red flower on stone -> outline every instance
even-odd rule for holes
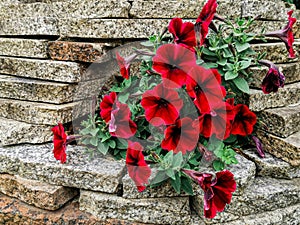
[[[137,142],[133,142],[129,140],[128,143],[128,147],[126,157],[126,164],[129,176],[130,176],[135,183],[139,192],[141,192],[145,190],[146,189],[145,185],[149,183],[148,180],[151,174],[151,170],[147,164],[144,159],[143,151],[143,147]]]
[[[227,204],[230,204],[232,198],[232,194],[236,189],[236,183],[234,179],[234,175],[230,171],[226,170],[219,172],[217,172],[215,178],[213,178],[213,175],[189,170],[182,171],[185,173],[198,183],[204,192],[204,216],[211,219],[215,217],[217,212],[222,212]]]
[[[255,126],[257,120],[256,115],[255,113],[251,112],[247,106],[243,104],[239,104],[234,107],[235,116],[234,120],[232,124],[231,134],[245,136],[249,135],[253,132],[254,124]]]
[[[167,87],[173,88],[174,87],[180,87],[185,84],[186,78],[189,71],[196,63],[196,57],[194,52],[180,45],[172,44],[165,44],[158,48],[156,54],[153,58],[153,68],[156,72],[160,73],[163,79],[163,84]]]
[[[194,103],[200,111],[202,113],[206,113],[206,112],[210,113],[210,105],[215,104],[222,101],[226,94],[226,90],[221,84],[221,77],[216,69],[209,70],[204,68],[205,67],[197,66],[191,70],[186,82],[186,86],[187,92],[190,97],[194,98]]]
[[[180,110],[183,106],[183,102],[180,98],[178,94],[175,90],[164,87],[162,84],[158,84],[153,90],[149,90],[144,93],[142,97],[141,104],[145,111],[145,116],[148,122],[155,126],[166,125],[174,124],[179,115]]]
[[[193,124],[193,120],[189,118],[185,117],[187,118],[180,119],[176,121],[174,125],[169,125],[165,131],[165,137],[161,144],[162,148],[170,151],[173,150],[175,154],[176,153],[181,152],[184,154],[188,151],[192,151],[196,146],[198,142],[199,136],[199,128],[198,124]]]
[[[209,30],[209,26],[213,19],[218,5],[216,1],[217,0],[208,0],[208,1],[204,6],[201,12],[196,21],[195,27],[197,34],[196,34],[199,38],[200,45],[201,47],[204,43],[204,42]]]
[[[130,63],[122,57],[120,55],[117,51],[116,54],[116,56],[117,62],[120,68],[120,72],[123,78],[128,79],[129,79],[130,73]]]
[[[128,105],[117,102],[116,105],[116,109],[114,109],[111,113],[111,119],[109,123],[109,131],[112,136],[122,138],[126,138],[126,139],[131,137],[135,134],[137,129],[137,125],[130,119],[131,115],[130,109],[129,109]]]
[[[117,100],[117,94],[114,92],[112,92],[108,95],[104,96],[101,103],[100,104],[100,115],[102,119],[103,119],[108,123],[111,119],[111,114],[114,105]]]
[[[65,133],[63,125],[60,122],[58,125],[52,128],[53,135],[54,135],[53,139],[54,147],[53,151],[55,159],[60,160],[62,164],[66,162],[66,156],[67,138],[67,134]]]
[[[194,24],[190,22],[183,22],[181,18],[173,18],[170,22],[168,29],[171,34],[173,35],[174,41],[177,44],[179,44],[189,49],[194,51],[194,47],[196,46],[196,39],[194,27]]]

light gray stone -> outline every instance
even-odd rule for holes
[[[22,77],[26,77],[38,79],[49,80],[63,82],[67,82],[72,83],[80,81],[81,76],[83,68],[79,64],[72,62],[60,62],[49,60],[26,59],[22,58],[0,57],[0,73],[10,75],[14,75]]]
[[[85,189],[110,193],[116,193],[123,177],[125,169],[125,163],[101,156],[96,154],[97,157],[90,159],[88,154],[85,151],[84,147],[74,146],[67,146],[67,161],[64,165],[55,159],[52,152],[53,146],[52,144],[46,144],[44,145],[26,145],[0,148],[0,172],[19,175],[25,178],[42,181],[51,184]]]
[[[43,143],[47,142],[51,140],[52,135],[51,128],[53,127],[46,125],[37,125],[11,120],[4,118],[0,118],[0,146],[3,145],[10,145],[28,143],[36,144],[39,143]]]
[[[50,58],[48,57],[47,44],[48,40],[38,40],[26,39],[6,38],[0,38],[0,55],[11,56],[29,57],[36,58]]]
[[[188,197],[161,198],[141,199],[126,199],[113,195],[106,194],[98,192],[94,192],[81,190],[79,202],[80,204],[80,210],[88,212],[100,219],[118,219],[137,222],[156,224],[190,224],[190,213]]]
[[[283,179],[287,179],[300,178],[300,167],[296,167],[292,166],[288,163],[280,159],[279,159],[268,153],[265,153],[265,158],[260,158],[256,152],[256,149],[250,149],[252,150],[247,150],[243,151],[247,156],[251,160],[256,164],[257,170],[257,175],[265,177],[265,176]]]

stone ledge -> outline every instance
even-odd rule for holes
[[[68,188],[60,186],[49,185],[49,184],[37,181],[25,179],[18,176],[14,176],[6,174],[0,174],[0,191],[4,194],[18,199],[28,204],[36,206],[36,207],[48,210],[56,210],[62,207],[66,203],[75,197],[79,193],[76,189]]]
[[[106,159],[100,156],[89,161],[89,156],[83,147],[75,146],[67,146],[67,163],[63,164],[55,160],[52,152],[53,146],[52,144],[47,144],[45,145],[26,145],[10,147],[0,148],[0,172],[18,175],[28,179],[39,180],[51,184],[85,189],[110,193],[116,193],[123,177],[125,169],[125,164],[111,159]],[[36,132],[37,135],[40,132]]]

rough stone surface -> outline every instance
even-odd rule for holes
[[[79,201],[81,210],[88,212],[101,219],[116,219],[116,218],[130,221],[146,223],[163,224],[190,224],[190,216],[189,201],[188,197],[161,198],[139,199],[125,199],[121,197],[106,194],[98,192],[85,191],[81,190],[80,193],[80,197]]]
[[[47,47],[47,40],[38,40],[22,39],[0,38],[0,55],[11,56],[29,57],[36,58],[48,58]]]
[[[77,63],[71,62],[60,62],[49,60],[26,59],[7,57],[0,57],[0,73],[4,74],[20,76],[21,77],[27,77],[46,80],[50,80],[62,82],[76,82],[80,81],[80,79],[82,72],[82,68]]]
[[[250,109],[254,111],[259,111],[270,108],[282,107],[298,103],[300,100],[300,82],[298,83],[290,84],[285,86],[284,88],[280,88],[278,92],[276,93],[264,94],[261,90],[257,90],[251,89],[249,98],[247,99],[245,103],[248,104]]]
[[[51,130],[52,126],[42,125],[35,125],[31,124],[8,119],[4,118],[0,118],[0,146],[3,145],[10,145],[27,143],[31,143],[35,144],[40,143],[44,143],[50,141],[52,137],[52,133]]]
[[[257,168],[257,174],[258,176],[279,178],[282,179],[287,179],[300,178],[300,167],[296,167],[292,166],[288,163],[280,159],[279,159],[268,153],[265,153],[265,158],[260,158],[256,152],[256,148],[252,150],[247,150],[243,151],[247,156],[247,157],[255,163]]]
[[[264,150],[277,157],[280,158],[294,166],[299,166],[300,164],[300,132],[298,132],[286,138],[280,138],[271,134],[262,131],[258,131],[258,136],[261,140],[264,146]]]
[[[28,179],[32,179],[42,181],[51,184],[85,189],[110,193],[116,193],[125,169],[125,164],[111,159],[106,159],[101,156],[99,156],[90,160],[88,155],[83,147],[75,146],[77,147],[69,146],[67,148],[67,163],[63,164],[55,160],[52,151],[54,145],[51,144],[37,146],[33,145],[26,145],[10,147],[0,148],[0,172],[18,175]]]
[[[294,83],[298,81],[300,81],[300,66],[299,62],[294,62],[296,63],[280,64],[276,64],[285,76],[286,80],[285,79],[285,84]],[[261,85],[264,78],[267,74],[269,69],[270,68],[263,66],[259,67],[252,67],[248,70],[253,73],[252,78],[252,82],[251,80],[250,86],[254,87],[261,88]]]
[[[37,208],[26,204],[16,199],[8,197],[4,195],[0,194],[0,224],[7,225],[55,225],[72,225],[76,224],[85,225],[144,225],[144,224],[128,222],[129,221],[115,220],[104,220],[100,221],[90,214],[79,210],[79,204],[77,199],[69,203],[63,208],[56,211],[49,211]]]
[[[296,104],[298,105],[292,105],[285,107],[281,108],[269,109],[265,110],[260,113],[259,112],[259,117],[263,123],[267,126],[267,130],[268,132],[276,135],[282,137],[287,137],[292,134],[300,130],[300,104]]]
[[[53,103],[60,104],[60,103],[71,102],[73,101],[73,96],[76,89],[75,88],[76,86],[72,84],[67,84],[44,81],[14,77],[12,76],[0,75],[0,98],[7,98],[23,100]]]
[[[62,207],[66,203],[75,197],[79,193],[76,189],[68,188],[60,186],[49,185],[49,184],[37,181],[25,179],[20,177],[6,174],[0,174],[0,191],[4,194],[18,199],[28,204],[36,206],[36,207],[48,210],[56,210]]]

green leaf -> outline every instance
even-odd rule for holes
[[[104,155],[106,155],[109,149],[108,146],[104,145],[103,143],[99,142],[97,148],[98,151]]]
[[[240,68],[238,69],[242,70],[248,68],[251,64],[251,60],[246,60],[248,61],[241,61],[239,62]]]
[[[168,177],[169,177],[174,180],[176,179],[175,176],[175,172],[173,168],[168,168],[170,169],[165,170],[166,173]]]
[[[90,133],[92,136],[96,136],[98,132],[100,129],[98,128],[94,129],[92,129],[91,128]]]
[[[150,184],[152,188],[155,184],[159,184],[167,180],[168,176],[166,175],[165,171],[158,171],[155,176],[151,181]]]
[[[99,141],[98,137],[92,137],[90,140],[90,144],[96,147],[98,146],[98,139]]]
[[[193,189],[191,184],[191,180],[183,176],[181,176],[181,187],[183,191],[189,195],[194,195]]]
[[[212,63],[211,62],[203,64],[204,67],[208,69],[215,68],[219,67],[218,66],[218,64],[216,63]]]
[[[116,142],[113,140],[109,140],[109,147],[113,149],[116,147]]]
[[[125,94],[118,95],[118,99],[120,102],[125,104],[127,101],[130,94],[129,93],[125,93]]]
[[[219,60],[218,59],[217,64],[218,64],[222,66],[225,66],[227,62],[227,59],[223,58]]]
[[[180,152],[176,154],[173,158],[172,167],[175,168],[173,167],[181,168],[182,163],[183,161],[183,157],[182,152]]]
[[[116,148],[119,149],[127,149],[128,148],[128,144],[126,140],[118,138],[116,141]]]
[[[173,152],[174,151],[169,151],[165,156],[163,160],[166,165],[164,166],[167,166],[165,169],[169,168],[171,166],[173,161],[173,155],[174,157]]]
[[[229,137],[225,140],[223,141],[227,143],[232,143],[236,141],[237,140],[237,136],[235,135],[230,135],[230,137]]]
[[[236,87],[240,90],[245,93],[250,94],[250,90],[249,86],[247,82],[244,78],[239,77],[233,80],[233,81]]]
[[[81,143],[85,145],[89,145],[90,143],[90,138],[85,138],[81,140]]]
[[[220,171],[224,170],[225,166],[224,163],[218,160],[216,160],[213,162],[213,166],[216,171]]]
[[[238,78],[238,73],[234,72],[233,70],[230,70],[226,72],[225,75],[225,80],[231,80],[236,78],[237,76]]]
[[[250,44],[248,43],[242,43],[236,42],[235,45],[237,52],[239,52],[239,53],[249,48],[250,48]]]
[[[141,42],[140,44],[146,47],[152,47],[155,45],[150,41],[144,41],[146,42]]]
[[[216,53],[215,53],[211,51],[206,48],[203,48],[203,54],[210,56],[217,56]]]
[[[181,191],[181,179],[179,175],[179,172],[175,174],[175,180],[171,179],[171,184],[172,186],[179,195]]]

